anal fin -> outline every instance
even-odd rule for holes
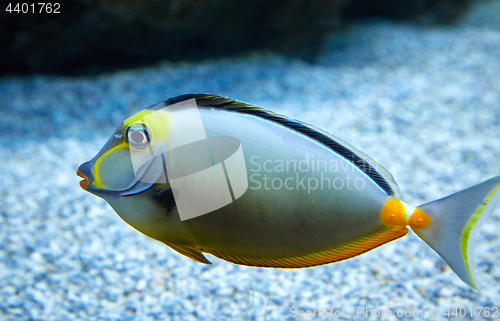
[[[235,253],[211,250],[202,250],[205,252],[227,261],[237,264],[252,266],[280,268],[299,268],[316,266],[336,262],[356,256],[366,252],[386,243],[406,235],[408,232],[407,228],[403,226],[386,226],[375,232],[359,238],[332,247],[317,251],[284,256],[243,255]]]

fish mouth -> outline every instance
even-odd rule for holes
[[[82,189],[84,189],[90,184],[88,179],[81,171],[79,167],[76,173],[76,175],[82,178],[84,179],[78,183]]]

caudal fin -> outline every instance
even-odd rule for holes
[[[422,205],[418,207],[432,218],[429,227],[413,229],[417,234],[439,254],[442,258],[461,279],[471,287],[476,288],[473,257],[474,241],[476,233],[489,215],[500,198],[500,175],[479,184],[440,199]]]

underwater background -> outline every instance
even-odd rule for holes
[[[31,75],[19,76],[3,75],[0,82],[0,320],[293,320],[297,319],[386,320],[413,319],[395,316],[399,312],[422,310],[425,320],[450,319],[443,314],[456,308],[472,309],[475,318],[468,314],[459,320],[499,319],[500,299],[500,205],[480,230],[476,252],[480,282],[488,286],[479,292],[468,287],[446,265],[437,254],[411,231],[407,236],[349,260],[313,268],[288,270],[238,266],[207,255],[213,266],[202,265],[139,233],[120,219],[106,202],[82,190],[75,172],[78,166],[94,156],[121,122],[135,112],[170,97],[186,93],[214,93],[245,101],[308,123],[340,137],[368,155],[390,171],[401,188],[402,200],[414,206],[443,197],[500,174],[500,1],[479,2],[454,25],[430,26],[379,19],[365,20],[352,25],[341,33],[331,33],[314,63],[270,52],[260,52],[196,62],[164,62],[146,67],[83,76]],[[374,315],[298,317],[298,310],[320,310],[324,308],[336,310],[369,309]],[[476,307],[490,308],[491,314],[478,316]],[[439,314],[436,318],[428,312],[438,309]]]

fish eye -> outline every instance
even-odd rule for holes
[[[126,134],[127,140],[132,147],[140,149],[146,147],[150,142],[150,137],[148,129],[146,125],[141,123],[139,123],[131,126],[127,129],[127,133]]]

